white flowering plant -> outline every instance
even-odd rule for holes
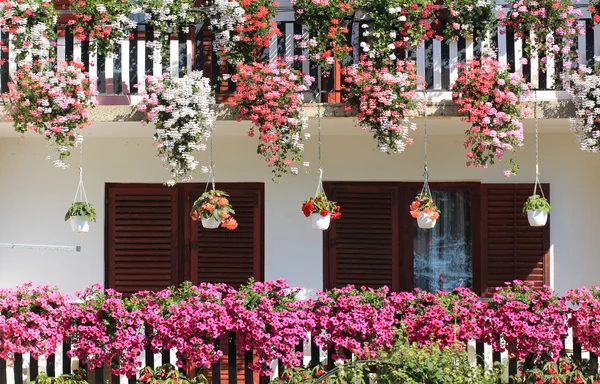
[[[203,76],[202,71],[194,71],[180,78],[171,78],[168,73],[161,76],[146,76],[147,86],[138,92],[143,99],[138,108],[144,115],[143,123],[155,123],[155,129],[154,139],[157,143],[159,158],[164,162],[164,166],[170,170],[171,177],[166,184],[171,186],[177,183],[191,180],[193,172],[199,163],[191,152],[206,149],[206,140],[210,137],[215,118],[215,97],[209,79]]]
[[[9,92],[2,96],[7,98],[12,102],[9,112],[3,117],[7,120],[13,122],[15,131],[23,134],[29,131],[34,131],[44,136],[58,151],[58,159],[54,161],[55,166],[61,168],[67,167],[64,161],[70,154],[70,150],[81,140],[79,131],[89,124],[88,117],[88,110],[96,105],[95,97],[97,93],[94,79],[90,79],[82,64],[74,62],[59,61],[55,67],[51,70],[49,61],[41,60],[32,64],[26,63],[15,73],[14,82],[8,84]]]
[[[220,58],[225,57],[233,50],[240,41],[240,37],[235,31],[242,28],[246,20],[245,15],[245,10],[237,0],[214,0],[208,6],[207,14],[210,22],[209,27],[214,32],[213,49]]]
[[[51,0],[4,0],[0,2],[0,27],[3,33],[11,33],[12,46],[12,50],[15,54],[16,61],[19,62],[26,58],[29,53],[33,56],[47,57],[56,36],[54,28],[58,18],[58,13]]]
[[[151,59],[155,62],[159,62],[168,61],[169,57],[170,43],[169,45],[171,32],[175,34],[182,32],[187,33],[190,25],[196,21],[200,21],[201,14],[193,12],[194,0],[141,0],[141,9],[144,14],[147,23],[153,30],[154,41],[148,41],[147,45],[152,51]]]
[[[70,7],[73,12],[74,18],[68,21],[68,25],[74,26],[74,36],[81,41],[90,40],[90,51],[97,51],[97,55],[112,57],[116,47],[121,41],[129,39],[132,29],[136,27],[137,23],[130,17],[130,13],[138,13],[142,10],[131,1],[115,0],[70,0]]]
[[[577,140],[580,144],[581,150],[589,152],[600,152],[600,62],[600,58],[596,58],[596,63],[593,68],[581,65],[578,72],[566,76],[568,86],[567,88],[572,97],[572,100],[575,106],[575,113],[576,117],[570,119],[572,131],[576,134]]]

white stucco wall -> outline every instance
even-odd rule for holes
[[[82,252],[49,251],[0,248],[0,286],[9,287],[31,280],[37,283],[50,283],[72,293],[92,284],[104,282],[104,252],[103,247],[105,182],[165,182],[167,174],[155,156],[149,128],[147,137],[106,137],[90,134],[84,145],[84,176],[88,198],[97,208],[99,219],[88,234],[74,234],[62,217],[72,201],[77,184],[78,153],[74,154],[71,168],[64,170],[55,169],[45,158],[49,152],[43,140],[35,138],[0,137],[0,242],[66,245],[82,245]],[[239,135],[217,137],[215,143],[217,182],[266,182],[266,279],[285,278],[293,285],[313,289],[322,289],[322,238],[320,232],[312,230],[300,211],[301,201],[314,192],[318,175],[316,171],[316,134],[307,145],[306,158],[314,163],[313,173],[284,178],[278,185],[270,181],[270,173],[255,151],[257,140]],[[567,126],[561,132],[544,133],[540,143],[542,181],[551,183],[552,214],[551,241],[554,248],[554,286],[561,293],[570,288],[600,283],[600,257],[596,241],[600,228],[600,220],[595,199],[600,186],[600,156],[581,152]],[[323,164],[325,181],[421,181],[423,152],[423,135],[417,135],[415,144],[401,155],[388,155],[378,152],[368,133],[351,135],[323,135]],[[506,179],[502,176],[503,165],[486,170],[466,168],[461,130],[464,126],[452,121],[453,128],[429,137],[429,168],[431,181],[533,182],[534,175],[534,152],[533,137],[528,134],[526,148],[517,156],[522,168],[518,177]],[[348,131],[357,132],[347,119],[338,124],[346,124]],[[200,154],[201,162],[208,163],[208,152]],[[205,182],[205,175],[198,175],[196,181]],[[124,129],[120,136],[128,136]]]

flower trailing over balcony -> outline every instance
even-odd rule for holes
[[[65,335],[70,327],[71,309],[71,298],[67,295],[62,294],[55,288],[48,286],[35,286],[31,283],[26,283],[13,289],[0,289],[0,359],[8,359],[14,354],[21,354],[30,353],[32,358],[37,359],[56,353],[57,348],[63,341]]]
[[[326,292],[318,292],[318,298],[309,302],[309,307],[315,322],[315,327],[312,332],[316,345],[323,347],[333,347],[333,360],[346,360],[345,349],[355,355],[360,359],[368,359],[375,358],[377,351],[391,347],[396,322],[395,309],[391,304],[388,295],[389,290],[387,286],[376,290],[364,287],[359,289],[350,285],[342,288],[332,289]]]
[[[302,158],[303,146],[301,142],[304,136],[309,137],[302,132],[308,127],[308,120],[304,113],[302,106],[304,92],[308,90],[314,79],[294,69],[279,58],[276,62],[265,64],[260,63],[246,64],[238,64],[235,75],[231,78],[236,84],[235,100],[231,103],[235,108],[239,122],[242,118],[251,120],[254,126],[250,129],[248,136],[253,137],[257,128],[259,136],[259,144],[256,152],[264,157],[268,167],[272,168],[275,180],[286,174],[298,174],[298,168],[294,164],[300,162]]]
[[[160,160],[164,162],[164,167],[169,169],[171,177],[166,184],[171,186],[177,183],[191,180],[194,171],[199,163],[193,155],[193,151],[206,149],[206,140],[210,137],[215,118],[214,112],[215,100],[212,88],[209,79],[204,77],[202,71],[194,71],[180,78],[171,78],[168,73],[158,77],[146,76],[147,84],[145,88],[140,89],[139,93],[143,100],[138,108],[144,115],[143,123],[155,123],[154,141],[156,141]]]
[[[572,96],[572,100],[575,106],[575,118],[570,119],[572,131],[575,132],[578,141],[582,150],[589,152],[600,152],[600,93],[598,90],[600,87],[600,62],[597,61],[593,68],[582,65],[577,73],[570,74],[565,77],[568,85],[567,89]]]
[[[208,7],[208,15],[210,23],[210,29],[214,32],[213,49],[219,57],[227,57],[239,45],[240,37],[236,32],[239,28],[243,28],[246,21],[245,10],[237,0],[214,0]]]
[[[568,58],[566,65],[568,69],[577,58],[577,53],[571,51],[571,46],[577,43],[577,36],[585,33],[585,27],[580,26],[578,22],[582,15],[580,10],[575,8],[571,0],[510,0],[506,7],[510,9],[506,15],[501,7],[498,8],[498,17],[503,26],[514,29],[516,37],[528,39],[531,32],[535,32],[532,44],[525,45],[525,52],[528,56],[537,53],[543,63],[539,66],[544,70],[548,68],[548,59],[555,59],[557,55]]]
[[[241,0],[241,7],[245,10],[244,17],[245,21],[241,24],[235,25],[231,34],[231,41],[226,47],[222,43],[217,55],[234,65],[241,63],[251,63],[260,60],[265,49],[269,47],[273,38],[281,33],[280,32],[274,19],[277,13],[278,2],[271,0]],[[223,17],[220,15],[214,14],[210,17]]]
[[[585,287],[566,291],[566,297],[575,307],[569,320],[569,324],[573,329],[573,337],[582,347],[591,352],[596,354],[600,354],[600,287],[594,286],[589,290]]]
[[[471,60],[464,65],[460,66],[458,78],[452,86],[452,96],[454,101],[459,107],[459,113],[466,114],[461,120],[471,123],[471,128],[466,133],[465,148],[468,149],[467,155],[468,159],[467,166],[473,166],[484,169],[502,159],[506,152],[514,151],[523,146],[523,125],[522,120],[531,113],[530,109],[522,106],[521,102],[529,88],[519,73],[509,73],[507,66],[490,57],[482,57],[481,60]],[[511,168],[503,174],[508,177],[517,173],[519,168],[512,157],[510,160]]]
[[[145,15],[146,21],[153,30],[154,41],[147,41],[147,45],[152,51],[152,60],[156,62],[169,62],[170,54],[170,34],[177,34],[181,32],[188,33],[190,25],[197,21],[201,21],[200,16],[197,12],[193,12],[194,4],[194,0],[140,0],[142,11]]]
[[[364,8],[365,13],[374,20],[369,23],[361,21],[361,28],[365,30],[368,40],[361,43],[362,52],[372,59],[379,56],[396,60],[397,49],[417,48],[423,40],[428,40],[435,35],[434,24],[439,7],[434,1],[426,0],[359,0],[358,5]]]
[[[510,357],[518,359],[527,359],[531,362],[548,361],[557,361],[563,346],[561,338],[567,334],[567,321],[566,314],[567,310],[563,299],[559,298],[549,287],[535,287],[530,283],[516,280],[503,287],[498,287],[488,305],[484,316],[483,329],[484,341],[491,344],[496,351],[507,351]],[[505,344],[500,344],[502,339]]]
[[[12,34],[12,49],[15,53],[17,63],[25,59],[29,53],[34,57],[47,57],[51,50],[56,35],[54,31],[54,27],[57,22],[58,14],[51,0],[5,0],[0,3],[0,25],[2,32]]]
[[[392,153],[403,152],[406,146],[412,143],[413,139],[408,137],[409,130],[416,130],[416,125],[410,122],[410,118],[420,112],[425,105],[416,99],[417,87],[420,79],[416,74],[416,67],[413,61],[395,61],[383,60],[382,64],[369,61],[363,56],[358,64],[349,67],[344,70],[344,87],[348,91],[343,101],[345,111],[353,109],[358,111],[357,117],[358,123],[364,130],[369,130],[377,141],[379,149],[383,152]]]
[[[157,292],[137,296],[133,299],[137,308],[141,311],[147,333],[150,337],[150,343],[152,350],[156,353],[176,349],[177,361],[178,368],[188,368],[192,366],[198,368],[208,368],[217,362],[224,353],[214,345],[221,336],[226,334],[230,321],[227,309],[223,304],[223,298],[226,294],[226,286],[219,284],[215,285],[204,283],[194,287],[191,283],[187,282],[178,287],[173,287]]]
[[[446,19],[446,26],[442,34],[438,34],[435,38],[456,41],[460,38],[472,38],[476,30],[480,36],[484,35],[491,30],[496,21],[496,15],[495,15],[492,1],[488,0],[444,0],[443,2],[446,9],[440,9],[438,19],[443,12]]]
[[[70,154],[70,150],[77,144],[80,130],[88,124],[88,109],[95,106],[95,95],[97,95],[93,81],[91,81],[82,64],[74,62],[59,61],[54,69],[50,69],[48,61],[38,61],[33,64],[25,64],[15,74],[15,82],[9,84],[9,93],[2,95],[12,102],[9,113],[3,117],[8,121],[12,121],[15,131],[23,134],[30,130],[42,135],[58,149],[58,159],[54,162],[57,167],[66,167],[65,161]]]
[[[596,25],[600,23],[600,0],[590,0],[589,3],[588,9],[592,16],[593,21]]]
[[[292,368],[302,365],[302,352],[296,352],[296,345],[308,339],[308,332],[315,326],[310,316],[305,301],[295,299],[299,289],[294,289],[283,279],[265,282],[256,282],[251,278],[248,283],[240,287],[237,291],[230,289],[229,293],[223,301],[223,305],[227,308],[231,321],[228,328],[236,334],[236,343],[241,354],[249,350],[254,350],[256,359],[248,365],[249,369],[264,376],[272,375],[271,361],[279,359],[284,368]]]
[[[100,368],[105,364],[111,367],[111,372],[116,375],[135,376],[136,369],[141,367],[138,357],[145,349],[147,344],[143,326],[142,312],[118,292],[108,288],[104,293],[99,285],[95,285],[77,294],[80,301],[79,305],[74,305],[71,316],[73,323],[73,328],[70,332],[70,341],[73,348],[68,352],[70,356],[75,356],[81,361],[85,361],[88,369]]]
[[[427,345],[438,342],[440,347],[454,346],[463,349],[471,339],[480,339],[482,332],[482,324],[485,304],[479,301],[479,297],[470,290],[465,288],[457,288],[451,293],[439,291],[434,294],[416,289],[413,293],[407,292],[393,293],[390,299],[406,327],[409,341],[418,343],[420,345]]]
[[[303,31],[303,35],[295,35],[296,40],[301,40],[298,47],[309,52],[309,59],[327,69],[333,65],[335,60],[342,61],[350,57],[351,47],[347,45],[348,23],[344,20],[354,14],[355,0],[292,0],[297,21],[308,27],[308,31]]]
[[[113,56],[116,48],[122,41],[129,39],[131,31],[137,24],[130,16],[131,13],[138,13],[142,10],[134,6],[135,3],[131,1],[99,0],[70,0],[70,5],[74,18],[68,21],[68,25],[74,26],[74,34],[76,38],[82,41],[90,40],[89,50],[93,52],[96,51],[99,56]]]

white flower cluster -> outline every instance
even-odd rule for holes
[[[589,152],[600,152],[600,75],[598,72],[600,68],[599,58],[595,58],[597,62],[596,67],[593,69],[581,65],[579,73],[567,76],[569,86],[568,90],[572,97],[572,100],[575,106],[575,113],[576,117],[570,119],[572,129],[575,133],[582,150]]]
[[[199,163],[191,152],[206,149],[206,142],[210,137],[215,118],[215,98],[208,78],[204,77],[202,71],[194,71],[180,78],[170,78],[167,74],[157,78],[149,76],[147,89],[140,92],[144,99],[138,110],[146,113],[146,121],[155,123],[156,130],[154,139],[157,143],[160,158],[171,173],[171,179],[167,181],[167,185],[171,186],[178,182],[191,181],[193,171],[197,168]]]
[[[226,53],[234,49],[236,44],[239,40],[239,36],[233,33],[238,26],[243,26],[245,19],[245,10],[241,6],[237,0],[215,0],[208,8],[208,14],[210,21],[210,29],[215,33],[213,44],[213,48],[214,52],[218,52],[222,51]]]
[[[155,62],[160,62],[168,56],[169,48],[169,35],[180,31],[186,33],[189,31],[189,25],[195,21],[195,14],[193,10],[194,0],[142,0],[142,9],[147,23],[154,28],[154,41],[148,41],[147,46],[152,52],[151,59]]]
[[[51,0],[7,0],[0,2],[0,26],[3,32],[8,32],[11,34],[10,38],[13,44],[11,51],[11,59],[14,60],[16,56],[21,58],[28,55],[43,57],[47,57],[51,46],[51,42],[48,36],[51,35],[49,30],[57,21],[56,13]],[[48,15],[53,15],[49,18],[37,17],[46,11]]]

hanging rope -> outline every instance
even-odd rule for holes
[[[428,145],[427,122],[427,94],[425,88],[423,91],[425,103],[424,114],[424,171],[423,175],[424,179],[424,184],[420,195],[426,194],[431,195],[431,192],[428,183],[428,177],[429,179],[428,170]]]
[[[535,130],[535,156],[536,178],[534,186],[534,191],[533,196],[537,195],[537,187],[539,186],[540,191],[543,198],[545,198],[544,193],[539,180],[540,171],[539,168],[539,126],[537,98],[537,89],[534,93],[534,108]]]
[[[83,139],[80,135],[77,139],[80,147],[80,158],[79,177],[79,181],[77,189],[74,197],[73,204],[77,202],[83,202],[88,203],[87,197],[84,186],[82,172],[83,174]]]
[[[209,141],[210,150],[210,156],[209,171],[208,180],[205,188],[205,192],[209,191],[208,190],[209,185],[213,186],[212,187],[212,190],[215,190],[215,175],[214,168],[215,168],[213,160],[214,152],[213,148],[214,126],[214,122],[211,128],[211,133]]]
[[[318,88],[317,119],[318,119],[318,157],[319,175],[319,179],[317,189],[315,195],[316,197],[320,192],[326,199],[326,195],[322,184],[322,180],[323,172],[322,168],[321,135],[321,106],[322,92],[320,86]]]

